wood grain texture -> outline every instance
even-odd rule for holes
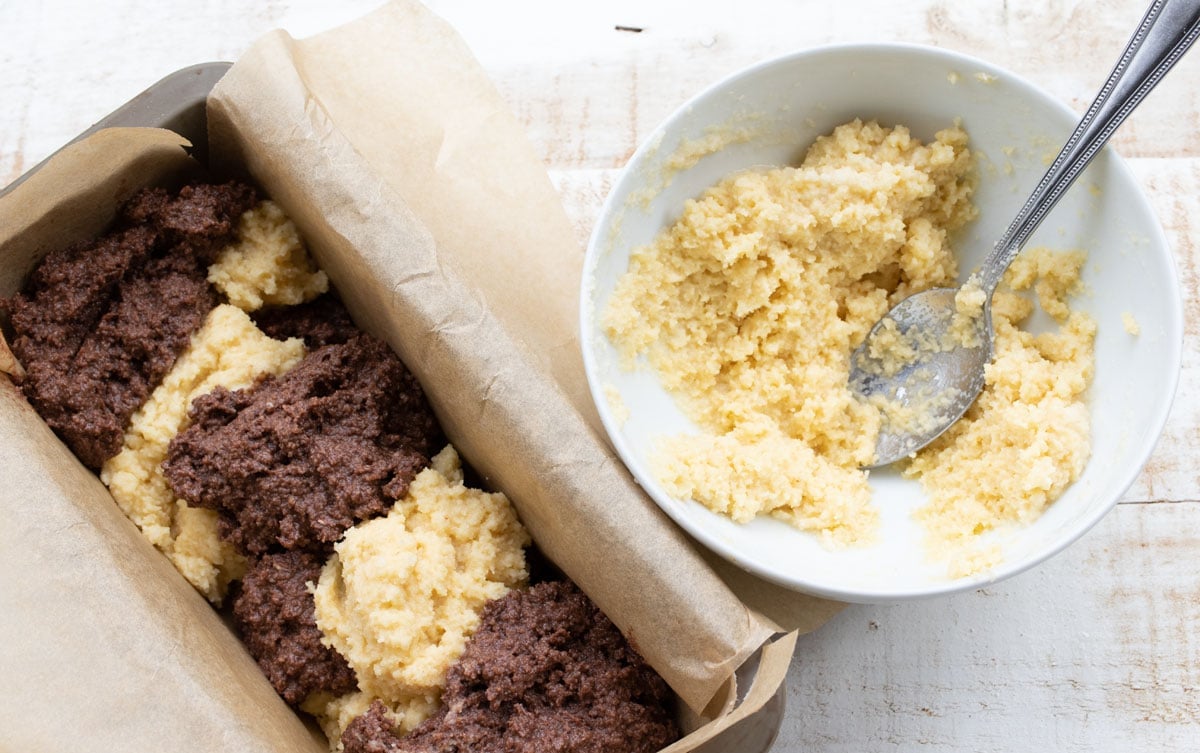
[[[1036,570],[986,589],[941,600],[890,607],[851,607],[822,630],[802,639],[789,678],[788,713],[775,750],[792,753],[894,750],[949,751],[1188,751],[1200,749],[1200,462],[1200,271],[1196,243],[1200,219],[1200,53],[1179,65],[1114,140],[1154,204],[1175,252],[1187,309],[1183,371],[1173,413],[1153,457],[1117,509],[1075,546]],[[860,0],[845,2],[777,0],[569,3],[533,0],[502,3],[432,0],[428,3],[459,29],[520,119],[549,168],[583,245],[618,170],[652,129],[684,100],[725,75],[765,58],[819,44],[859,41],[901,41],[937,45],[980,57],[1024,76],[1078,110],[1086,105],[1145,9],[1142,0]],[[159,78],[187,64],[237,57],[256,36],[280,24],[301,36],[329,27],[373,8],[378,0],[273,0],[264,3],[115,0],[109,3],[0,1],[0,183],[6,183],[93,122]]]
[[[1200,503],[1188,502],[1169,505],[1122,505],[1077,545],[1039,568],[993,587],[933,602],[890,607],[851,607],[814,635],[802,637],[789,680],[788,720],[778,744],[779,750],[856,752],[872,750],[1019,751],[1104,751],[1195,750],[1200,720],[1200,640],[1200,586],[1195,577],[1195,553],[1200,545]]]

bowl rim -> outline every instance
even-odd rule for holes
[[[1173,294],[1166,296],[1168,312],[1163,326],[1168,357],[1165,370],[1165,398],[1148,424],[1153,440],[1145,442],[1139,452],[1131,452],[1127,471],[1111,487],[1120,489],[1109,502],[1075,518],[1051,546],[1016,561],[1005,561],[982,574],[898,590],[830,587],[803,576],[786,577],[746,556],[693,522],[690,515],[663,490],[655,478],[642,479],[633,471],[635,453],[621,435],[621,428],[605,396],[605,385],[600,381],[593,337],[603,336],[597,328],[593,278],[612,219],[617,215],[641,162],[658,150],[665,133],[698,103],[770,68],[826,56],[899,54],[938,59],[958,67],[968,67],[1003,80],[1050,109],[1077,123],[1080,114],[1039,86],[1016,73],[966,53],[923,44],[904,42],[848,42],[817,46],[768,58],[725,75],[679,105],[645,137],[621,170],[603,204],[590,234],[583,263],[579,315],[579,337],[589,391],[608,438],[630,474],[659,508],[692,537],[719,556],[758,577],[796,591],[820,597],[855,603],[900,603],[965,592],[1017,575],[1054,557],[1083,536],[1119,504],[1158,445],[1176,397],[1182,364],[1183,332],[1182,296],[1177,260],[1154,207],[1137,178],[1111,144],[1103,147],[1112,170],[1135,187],[1135,200],[1152,220],[1149,246],[1165,249],[1165,270]]]

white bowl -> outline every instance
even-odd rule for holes
[[[909,514],[925,500],[918,484],[887,469],[872,472],[870,481],[883,524],[877,545],[831,551],[814,536],[764,516],[742,526],[691,501],[672,498],[657,483],[647,459],[657,436],[695,430],[648,370],[623,371],[598,319],[634,248],[646,244],[678,217],[684,202],[732,172],[753,166],[795,164],[816,137],[855,117],[908,126],[923,141],[959,118],[980,158],[980,182],[975,197],[981,215],[961,236],[956,249],[963,275],[970,272],[999,237],[1074,126],[1078,116],[1038,88],[989,63],[945,50],[896,43],[824,47],[764,62],[716,84],[680,108],[635,153],[604,206],[587,250],[581,306],[582,349],[593,398],[614,446],[645,490],[678,524],[706,546],[752,573],[796,590],[849,602],[891,602],[962,591],[1013,575],[1050,557],[1078,538],[1112,508],[1134,480],[1150,454],[1168,415],[1180,367],[1182,331],[1181,299],[1173,259],[1156,217],[1128,168],[1110,149],[1103,150],[1029,243],[1089,251],[1083,277],[1088,292],[1072,304],[1097,320],[1096,373],[1089,395],[1093,440],[1091,457],[1082,475],[1038,520],[1003,540],[1004,560],[985,573],[956,580],[945,576],[945,565],[928,561],[921,545],[922,532]],[[682,145],[740,130],[753,135],[746,142],[729,144],[682,170],[669,162]],[[1122,324],[1125,311],[1135,316],[1142,333],[1131,337]],[[630,417],[620,421],[608,396],[614,388]]]

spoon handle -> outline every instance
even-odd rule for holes
[[[1005,233],[982,264],[980,274],[982,287],[990,294],[1027,239],[1113,133],[1190,47],[1200,33],[1200,0],[1154,0],[1103,87],[1052,164]]]

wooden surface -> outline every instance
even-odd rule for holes
[[[1195,458],[1200,448],[1200,307],[1196,241],[1200,191],[1200,52],[1183,61],[1114,140],[1151,197],[1175,250],[1184,289],[1187,319],[1183,371],[1172,417],[1154,456],[1121,505],[1080,542],[1035,571],[960,597],[892,607],[851,607],[814,635],[802,637],[788,681],[788,712],[776,751],[1116,751],[1200,749],[1200,465]],[[1145,9],[1141,0],[1054,0],[785,2],[781,0],[657,3],[456,2],[436,0],[429,4],[460,30],[528,130],[545,161],[583,240],[615,175],[640,141],[682,101],[724,75],[773,55],[831,42],[896,40],[942,46],[982,57],[1028,78],[1078,110],[1085,106]],[[373,0],[212,1],[124,0],[109,2],[0,0],[0,185],[5,184],[97,119],[175,68],[210,60],[233,60],[262,32],[281,26],[303,36],[358,16],[378,4]]]

